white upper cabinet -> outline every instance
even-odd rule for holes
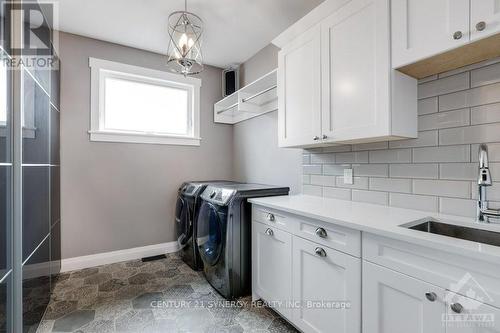
[[[393,67],[397,68],[454,48],[461,46],[469,42],[469,0],[391,0],[392,38],[392,59]],[[485,0],[476,0],[480,2]]]
[[[320,139],[321,131],[320,117],[321,97],[321,79],[320,26],[317,25],[295,39],[283,48],[279,54],[278,78],[279,114],[279,146],[295,146],[303,144],[313,144]]]
[[[389,0],[357,0],[349,3],[322,22],[322,59],[323,87],[324,91],[322,105],[322,132],[326,140],[339,141],[384,136],[391,132],[390,123],[391,97],[390,56],[389,25]]]
[[[497,57],[500,55],[500,0],[391,0],[392,67],[412,76],[418,78],[440,73],[471,64]]]
[[[390,0],[352,0],[335,9],[332,14],[321,19],[320,24],[300,35],[283,46],[279,56],[278,94],[279,98],[279,117],[280,125],[279,144],[283,147],[304,147],[322,145],[371,142],[417,137],[417,84],[416,80],[391,69],[390,26]]]
[[[490,36],[491,35],[500,32],[500,0],[471,0],[470,26],[471,36],[471,40],[475,40]]]

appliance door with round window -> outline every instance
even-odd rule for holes
[[[216,206],[209,202],[203,201],[198,215],[197,224],[197,242],[201,258],[205,265],[206,266],[214,266],[218,264],[220,260],[223,260],[223,254],[225,241],[226,223],[225,219],[227,207]]]
[[[187,201],[183,198],[180,195],[177,200],[176,207],[175,218],[176,224],[177,238],[179,246],[181,247],[185,246],[188,241],[192,235],[192,228],[190,220],[190,216],[189,205]]]

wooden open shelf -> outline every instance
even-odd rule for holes
[[[437,74],[490,59],[500,56],[500,33],[492,36],[482,39],[460,47],[443,53],[397,69],[401,72],[418,79],[424,78],[432,75]]]

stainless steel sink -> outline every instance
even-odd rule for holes
[[[403,227],[424,232],[435,234],[466,240],[497,246],[500,246],[500,232],[496,232],[455,225],[434,221],[427,221],[414,225],[403,225]]]

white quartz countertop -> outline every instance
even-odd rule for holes
[[[287,196],[256,198],[249,199],[250,203],[262,206],[350,228],[428,247],[439,250],[451,252],[495,263],[500,265],[500,247],[438,235],[401,227],[401,225],[430,218],[446,223],[493,231],[500,232],[500,224],[475,224],[474,219],[429,212],[398,208],[386,206],[304,195]]]

